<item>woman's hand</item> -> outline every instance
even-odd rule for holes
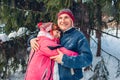
[[[63,54],[58,48],[57,50],[58,54],[59,55],[50,57],[50,59],[52,59],[58,63],[62,63]]]
[[[30,40],[31,49],[36,50],[38,50],[39,44],[37,43],[38,39],[39,38],[34,38]]]

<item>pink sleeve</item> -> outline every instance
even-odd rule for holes
[[[53,41],[50,39],[46,37],[40,37],[38,42],[40,46],[38,51],[37,52],[41,54],[49,57],[52,56],[57,55],[57,51],[55,50],[51,50],[47,47],[50,46],[54,46],[52,47],[57,46],[60,44],[56,44],[55,41]]]
[[[43,54],[44,55],[49,57],[54,56],[58,54],[56,48],[55,50],[51,50],[47,47],[50,46],[54,47],[60,45],[50,39],[45,39],[44,37],[43,41],[41,38],[40,44],[40,48],[39,52],[40,50]],[[67,49],[63,47],[61,47],[60,50],[65,54],[69,56],[76,56],[77,54],[77,53]]]
[[[60,50],[61,51],[65,54],[69,56],[77,56],[78,54],[78,53],[71,50],[69,50],[64,47],[60,48]]]

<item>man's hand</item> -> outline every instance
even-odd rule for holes
[[[31,49],[36,50],[38,50],[39,44],[37,42],[38,38],[34,38],[30,40]]]
[[[50,57],[50,59],[52,59],[58,63],[62,63],[63,54],[58,48],[57,50],[58,54],[59,55]]]

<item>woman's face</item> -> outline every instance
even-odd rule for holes
[[[60,38],[60,33],[62,33],[58,30],[53,30],[53,34],[54,38]]]
[[[73,22],[69,15],[65,14],[61,14],[58,18],[57,22],[59,27],[62,31],[65,31],[71,27],[72,27],[73,23]]]

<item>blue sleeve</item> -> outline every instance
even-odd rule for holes
[[[37,35],[40,30],[38,29],[37,29],[33,32],[31,32],[31,34],[29,38],[27,40],[27,47],[30,47],[30,40],[37,37]]]
[[[27,46],[30,47],[30,40],[37,37],[36,35],[32,35],[28,38],[27,42]]]
[[[69,68],[80,68],[88,66],[92,63],[92,59],[93,57],[88,43],[87,39],[85,37],[81,39],[78,41],[76,48],[78,50],[76,51],[80,54],[77,56],[68,56],[64,54],[62,60],[62,65]]]

